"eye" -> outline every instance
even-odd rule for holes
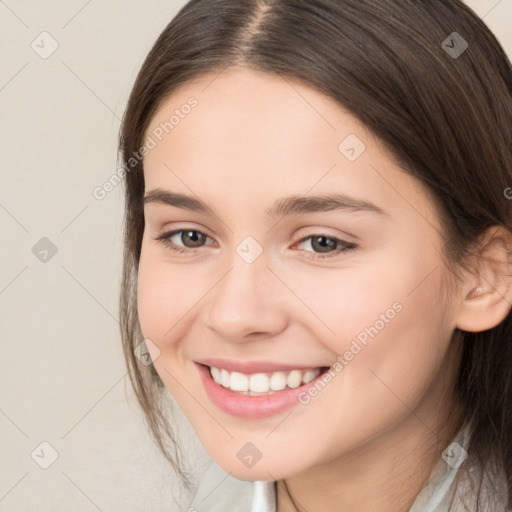
[[[356,249],[357,245],[338,238],[321,234],[317,235],[311,235],[300,240],[296,245],[304,244],[306,246],[305,251],[313,254],[307,257],[320,259],[330,257],[342,253],[351,251]],[[160,234],[155,240],[159,241],[172,250],[177,253],[187,252],[204,246],[213,244],[213,240],[205,234],[200,231],[191,229],[181,229]]]
[[[312,235],[302,239],[297,245],[304,244],[313,250],[305,249],[308,252],[317,253],[313,256],[308,256],[314,258],[323,258],[330,257],[337,254],[351,251],[356,249],[358,245],[337,238],[324,235]]]
[[[156,238],[156,240],[161,242],[176,252],[185,252],[189,249],[199,248],[205,245],[212,245],[206,243],[207,240],[211,240],[208,236],[197,230],[184,229],[163,233]]]

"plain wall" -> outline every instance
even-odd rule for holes
[[[186,510],[188,494],[178,495],[178,482],[152,443],[131,390],[122,354],[118,322],[118,298],[121,264],[122,186],[115,187],[102,201],[92,194],[116,171],[116,139],[127,98],[142,61],[163,28],[185,2],[168,0],[130,1],[111,0],[9,1],[0,3],[0,105],[1,109],[0,268],[0,511],[104,511],[144,512]],[[511,56],[512,0],[473,0],[468,2],[496,33]],[[189,467],[199,473],[208,459],[181,414],[181,429],[189,447]],[[54,449],[59,457],[45,470],[41,466],[50,462]],[[57,51],[43,59],[56,43]]]

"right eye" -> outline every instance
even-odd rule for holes
[[[174,251],[179,253],[186,252],[195,248],[201,247],[204,245],[213,245],[205,243],[208,239],[212,240],[206,235],[198,230],[182,229],[163,233],[159,235],[156,239]]]

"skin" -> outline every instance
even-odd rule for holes
[[[147,130],[148,135],[193,95],[199,104],[144,157],[145,193],[158,188],[199,198],[214,210],[215,216],[151,201],[144,206],[145,226],[139,270],[138,307],[143,336],[151,340],[155,368],[189,420],[211,457],[227,472],[243,480],[278,480],[278,512],[294,510],[364,512],[408,510],[460,425],[462,410],[452,390],[460,355],[457,346],[449,342],[454,329],[483,330],[499,323],[508,312],[508,283],[497,298],[499,273],[481,266],[481,273],[467,274],[449,293],[446,287],[450,276],[440,253],[444,242],[437,213],[423,185],[399,167],[381,142],[333,100],[296,81],[238,67],[203,76],[175,91],[160,107]],[[274,417],[251,420],[233,417],[219,409],[208,399],[193,361],[206,356],[245,361],[269,361],[327,367],[348,350],[353,339],[397,302],[403,307],[313,400]],[[369,201],[388,213],[337,210],[270,218],[265,211],[276,199],[286,196],[322,195],[335,191]],[[207,235],[206,244],[179,254],[155,238],[176,229],[196,230]],[[353,252],[315,253],[314,235],[332,237],[358,244]],[[249,235],[264,249],[261,255],[250,265],[236,253],[236,246]],[[367,147],[352,163],[337,148],[349,134],[355,134]],[[237,451],[249,441],[262,453],[262,459],[249,469],[237,458]],[[504,264],[503,245],[493,243],[494,259]],[[179,234],[171,239],[183,248]],[[481,293],[470,295],[478,285]]]

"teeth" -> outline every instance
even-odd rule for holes
[[[227,370],[223,369],[219,371],[221,372],[221,374],[220,378],[220,382],[216,382],[222,385],[224,387],[229,388],[230,386],[230,374]]]
[[[221,382],[221,372],[218,368],[212,367],[211,366],[210,370],[213,378],[215,382],[220,384]]]
[[[270,389],[275,391],[279,391],[285,389],[287,384],[286,374],[283,372],[275,372],[271,375],[270,382]]]
[[[249,387],[250,391],[259,392],[269,392],[269,381],[268,376],[262,373],[257,373],[259,374],[254,374],[250,376],[249,381]]]
[[[319,373],[318,373],[314,370],[307,370],[304,374],[302,380],[303,378],[303,383],[306,384],[310,382],[315,378],[317,377]]]
[[[288,386],[289,387],[293,389],[299,387],[301,383],[302,379],[302,372],[299,370],[294,370],[289,373],[289,374],[286,381]]]
[[[231,372],[230,381],[230,389],[234,391],[249,391],[249,379],[247,375],[241,373],[235,372]]]
[[[224,369],[210,367],[210,372],[213,379],[216,383],[226,388],[251,396],[266,395],[289,388],[293,389],[310,382],[320,374],[320,368],[303,370],[292,370],[288,372],[279,371],[270,373],[259,373],[248,375],[238,372],[230,372]]]

